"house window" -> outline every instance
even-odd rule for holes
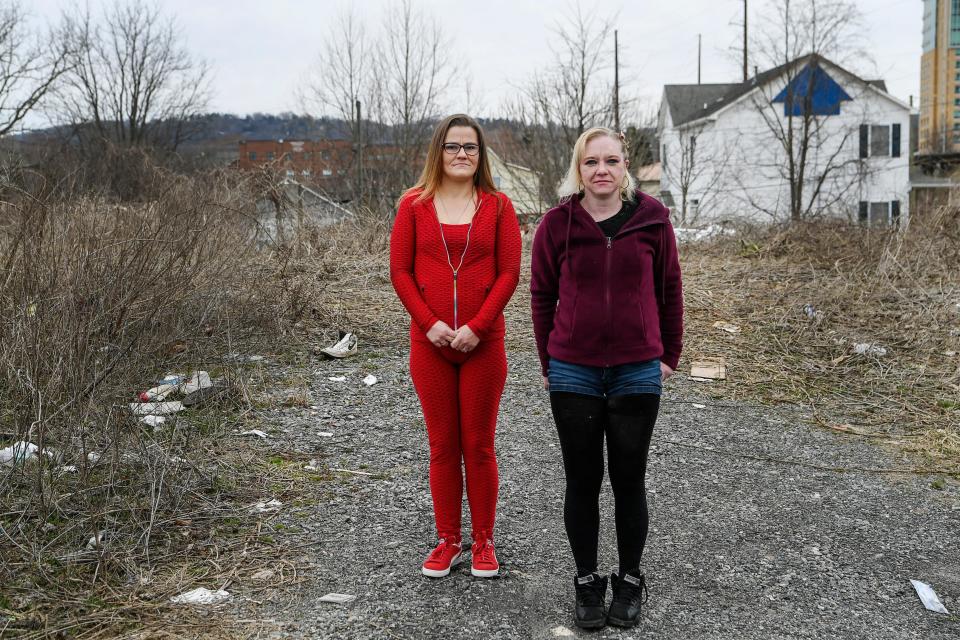
[[[324,151],[322,152],[321,153],[321,158],[324,160],[330,160],[330,152],[328,151]]]
[[[248,155],[249,160],[252,161],[256,161],[257,157],[257,156],[256,152],[249,152]]]
[[[878,157],[901,157],[901,124],[892,125],[861,125],[859,132],[859,158]]]
[[[329,169],[323,169],[322,171],[322,175],[325,177],[327,177],[332,176],[332,171]]]
[[[886,156],[890,155],[890,130],[889,126],[881,125],[873,125],[870,130],[870,156]]]
[[[309,170],[302,170],[301,173],[302,176],[310,177],[311,173]]]
[[[288,170],[290,169],[286,170],[286,176],[291,177],[293,177],[295,174],[296,173],[292,170]]]
[[[306,162],[307,161],[311,160],[312,154],[311,152],[304,152],[303,154],[303,158]]]
[[[274,160],[274,153],[272,152],[267,152],[266,157],[267,160],[270,161]]]
[[[861,225],[871,227],[899,226],[900,220],[900,200],[885,202],[871,202],[861,201],[859,204],[859,210],[858,219]]]

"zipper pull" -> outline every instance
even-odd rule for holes
[[[610,249],[612,246],[612,237],[607,237],[607,249]]]

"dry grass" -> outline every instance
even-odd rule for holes
[[[123,202],[25,174],[3,183],[0,207],[0,447],[25,439],[47,452],[33,460],[0,468],[0,635],[99,637],[158,618],[174,593],[197,586],[221,587],[267,565],[283,566],[283,550],[259,532],[264,520],[248,515],[251,502],[295,495],[293,471],[268,464],[247,441],[223,436],[255,422],[250,370],[230,354],[284,334],[283,292],[276,289],[274,255],[253,253],[253,192],[242,178],[227,175],[173,176],[155,168],[144,178],[151,186],[139,201]],[[228,393],[153,432],[135,420],[125,405],[167,371],[186,371],[204,369],[225,382]],[[88,550],[87,540],[105,531],[103,542]]]
[[[681,367],[688,371],[692,360],[723,358],[727,364],[729,380],[704,387],[718,397],[774,403],[800,403],[813,408],[818,424],[848,433],[880,437],[929,456],[948,470],[960,464],[960,355],[960,326],[960,212],[943,210],[933,219],[901,231],[876,231],[824,222],[744,231],[735,236],[681,248],[686,300],[686,345]],[[388,226],[378,217],[328,229],[311,237],[291,256],[287,285],[301,305],[300,315],[329,330],[340,328],[357,332],[365,343],[403,345],[410,322],[389,284]],[[529,241],[526,237],[521,283],[507,310],[508,349],[532,349],[533,341],[529,313]],[[888,351],[884,356],[855,354],[855,343],[877,344]],[[719,321],[738,325],[742,333],[731,335],[712,326]],[[818,313],[810,319],[803,310],[809,303]]]

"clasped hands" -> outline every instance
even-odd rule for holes
[[[474,350],[479,343],[479,339],[467,325],[463,325],[456,330],[451,329],[447,324],[442,321],[437,321],[428,331],[426,335],[429,341],[437,347],[441,348],[445,346],[449,346],[453,349],[464,353]]]

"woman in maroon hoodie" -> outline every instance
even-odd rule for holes
[[[531,292],[534,330],[543,374],[559,436],[566,478],[564,521],[577,568],[575,618],[578,627],[598,628],[607,623],[628,627],[638,623],[645,579],[639,567],[649,525],[644,483],[648,450],[659,407],[662,383],[676,369],[682,348],[683,308],[681,278],[675,238],[666,207],[636,189],[626,158],[625,139],[607,128],[594,128],[583,133],[576,143],[567,176],[560,187],[561,204],[547,212],[537,230],[533,246]],[[599,496],[604,472],[604,437],[607,441],[610,479],[614,494],[619,570],[610,576],[614,595],[608,612],[605,608],[607,578],[598,575]]]

